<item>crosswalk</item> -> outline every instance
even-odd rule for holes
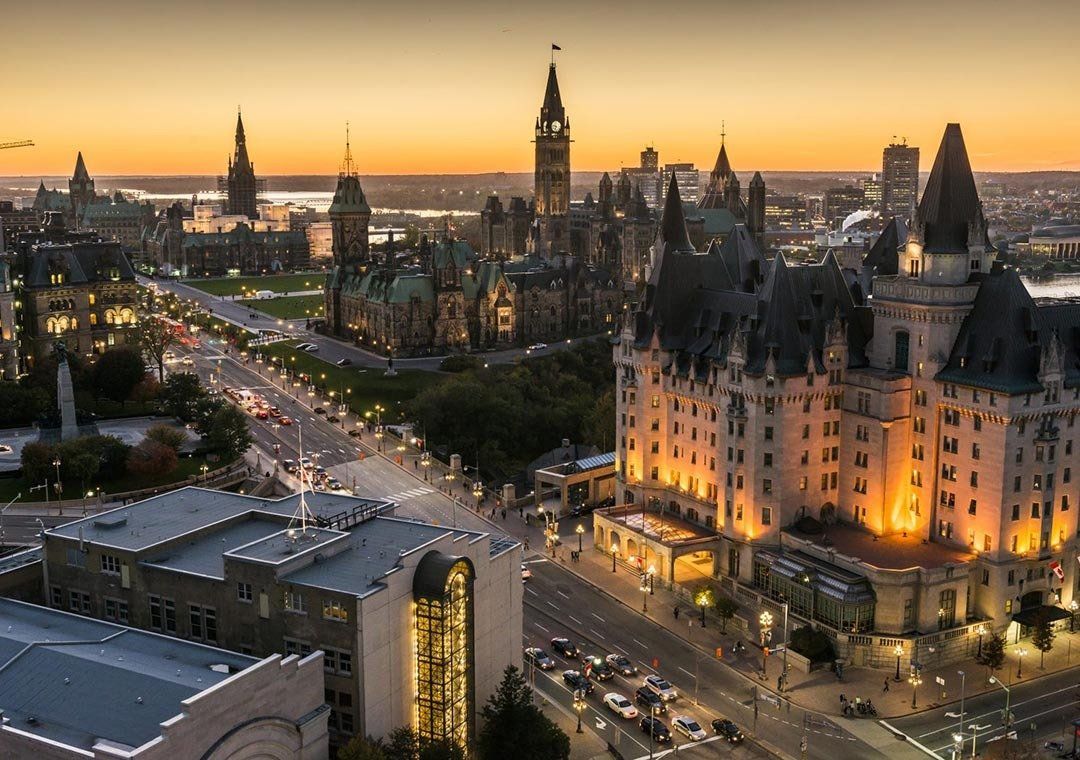
[[[386,499],[394,502],[399,503],[428,494],[432,493],[436,490],[427,486],[422,486],[386,496]]]

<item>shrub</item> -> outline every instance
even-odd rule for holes
[[[440,369],[443,371],[457,373],[470,370],[475,370],[481,366],[481,362],[479,358],[471,355],[460,354],[446,357],[440,363]]]
[[[169,425],[161,424],[153,426],[146,431],[145,438],[160,443],[169,447],[175,451],[179,451],[180,447],[186,442],[187,437],[183,431]]]
[[[792,631],[790,639],[791,649],[814,662],[830,662],[835,659],[835,652],[832,642],[823,632],[805,626]]]
[[[132,472],[140,475],[153,477],[167,474],[177,467],[177,458],[176,451],[169,446],[152,439],[147,438],[131,449],[128,459],[128,469]]]

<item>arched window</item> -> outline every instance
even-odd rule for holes
[[[116,310],[112,309],[107,309],[104,314],[105,322],[110,325],[118,323]]]
[[[57,327],[57,320],[53,317],[49,317],[46,322],[46,331],[51,334],[58,332]]]
[[[134,324],[134,313],[132,309],[124,307],[126,308],[121,309],[120,314],[121,322],[124,324]]]
[[[909,356],[910,335],[907,331],[902,330],[895,332],[894,359],[894,369],[901,371],[908,372]]]
[[[78,328],[78,322],[77,318],[73,316],[74,317],[71,317],[70,325],[70,329],[75,330],[79,329]]]
[[[97,326],[98,322],[97,312],[92,312],[89,317],[91,326]]]
[[[68,330],[70,325],[69,319],[65,316],[60,316],[56,321],[56,332],[61,333]]]
[[[94,293],[90,293],[89,296],[89,305],[91,306],[95,305],[96,301],[96,296]]]

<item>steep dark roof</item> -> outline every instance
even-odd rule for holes
[[[89,175],[85,165],[82,153],[78,151],[76,166],[74,171],[73,178],[75,180],[89,179]]]
[[[81,284],[113,279],[113,270],[120,281],[133,281],[136,274],[118,242],[80,242],[72,244],[35,246],[30,256],[29,271],[26,284],[31,288],[52,288],[50,275],[55,271],[65,274],[65,284]]]
[[[737,223],[718,250],[735,288],[744,292],[756,292],[768,272],[768,262],[757,246],[745,225]]]
[[[713,178],[717,178],[724,179],[732,170],[728,157],[725,144],[722,143],[717,159],[711,174]]]
[[[660,235],[663,241],[665,251],[694,251],[695,249],[689,239],[684,213],[676,177],[673,171],[666,198],[660,228]]]
[[[333,214],[353,213],[370,214],[371,210],[366,198],[358,177],[354,174],[341,174],[338,179],[332,203],[327,212]]]
[[[1005,268],[982,279],[972,310],[964,320],[946,366],[936,376],[940,380],[1010,393],[1028,393],[1043,390],[1039,380],[1040,364],[1045,352],[1060,351],[1067,386],[1080,385],[1080,300],[1059,302],[1041,306],[1034,301],[1014,269]]]
[[[968,251],[969,225],[975,221],[984,225],[982,210],[960,126],[951,122],[946,129],[917,210],[917,220],[923,227],[923,246],[926,251],[937,253],[964,253]]]
[[[553,62],[549,69],[544,99],[541,111],[541,122],[548,123],[557,120],[565,123],[565,111],[562,102],[556,72],[556,67]]]
[[[246,147],[246,137],[241,115],[238,110],[238,114],[235,138],[235,147],[234,168],[241,171],[246,170],[251,170],[251,166]]]
[[[906,243],[908,235],[907,226],[899,217],[893,216],[863,260],[863,266],[872,270],[874,275],[896,275],[898,271],[898,254],[900,247]]]

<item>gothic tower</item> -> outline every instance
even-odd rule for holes
[[[569,247],[568,218],[570,195],[570,145],[569,124],[561,99],[555,66],[552,62],[549,71],[544,99],[535,127],[535,207],[542,255],[550,256],[565,250]]]
[[[755,172],[749,186],[749,192],[747,206],[747,227],[761,251],[765,250],[763,235],[765,223],[765,211],[766,189],[765,184],[760,172]]]
[[[227,214],[245,215],[250,219],[257,218],[257,183],[252,163],[250,162],[247,150],[245,133],[241,115],[238,111],[235,139],[235,155],[229,160],[227,183]]]
[[[77,161],[73,176],[69,181],[69,194],[72,217],[70,226],[78,227],[81,223],[85,209],[95,198],[95,182],[89,175],[85,165],[83,157],[80,150],[77,157]]]
[[[327,282],[325,310],[330,330],[336,334],[340,334],[343,321],[340,306],[340,290],[348,275],[358,274],[369,262],[369,224],[371,212],[354,167],[347,131],[345,155],[332,203],[328,210],[332,234],[333,269]]]

